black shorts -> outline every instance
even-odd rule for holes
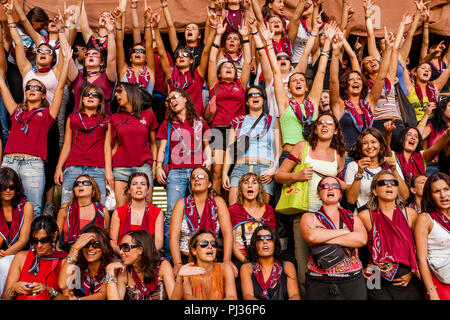
[[[216,126],[218,127],[213,127],[210,129],[211,133],[211,137],[210,144],[211,150],[221,150],[226,151],[228,144],[228,134],[230,127],[220,126]]]

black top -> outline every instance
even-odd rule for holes
[[[289,298],[288,292],[287,289],[287,278],[285,272],[283,271],[281,276],[275,286],[275,287],[269,289],[268,292],[268,299],[271,300],[288,300]],[[262,289],[256,280],[256,278],[252,272],[252,279],[254,291],[254,295],[256,299],[263,300],[267,300],[260,297],[261,293],[262,293]]]
[[[340,125],[342,129],[347,149],[348,150],[350,150],[352,146],[356,141],[360,133],[356,128],[350,115],[346,110],[342,116],[339,120]],[[363,119],[364,124],[365,123],[365,119],[364,114],[360,114]]]

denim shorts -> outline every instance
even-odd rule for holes
[[[233,170],[230,176],[230,181],[231,187],[238,187],[239,181],[242,176],[247,173],[251,172],[260,175],[264,172],[268,170],[272,165],[272,163],[262,163],[253,162],[249,163],[240,163],[235,165]],[[264,184],[265,192],[273,197],[275,183],[273,179],[269,184]]]
[[[149,179],[149,187],[153,187],[153,178],[152,167],[147,163],[145,163],[145,164],[141,166],[129,167],[114,167],[113,170],[114,179],[119,181],[123,181],[128,182],[130,175],[136,172],[141,172],[146,173]]]

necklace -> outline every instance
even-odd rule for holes
[[[80,208],[89,206],[93,203],[92,202],[86,205],[79,205]]]

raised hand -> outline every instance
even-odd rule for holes
[[[215,0],[215,6],[216,12],[218,11],[222,11],[225,7],[225,1],[223,0]]]
[[[225,33],[226,29],[227,23],[223,24],[223,22],[219,22],[216,29],[216,33],[219,35],[223,35]]]
[[[272,41],[274,34],[274,32],[271,32],[269,26],[268,22],[266,22],[266,24],[261,23],[260,28],[260,33],[263,39],[265,40],[267,46]]]
[[[391,171],[394,172],[396,168],[396,160],[392,157],[385,157],[384,159],[384,163],[388,166]]]
[[[396,130],[395,121],[395,119],[392,119],[392,120],[384,122],[384,125],[385,133],[390,134]]]
[[[359,36],[358,36],[355,43],[353,47],[354,51],[357,52],[361,50],[362,48],[362,43],[361,45],[360,40]]]
[[[413,22],[413,16],[408,14],[404,14],[402,17],[402,19],[400,23],[404,25],[407,25]]]
[[[157,13],[154,13],[151,18],[151,24],[154,29],[158,28],[159,26],[159,25],[161,18],[161,11]]]
[[[336,21],[333,20],[328,26],[328,27],[325,32],[326,37],[331,40],[332,40],[336,33],[337,34],[340,30],[337,25]]]
[[[65,63],[71,60],[73,55],[73,51],[71,47],[67,42],[62,42],[61,45],[60,51],[63,55]]]
[[[112,14],[115,18],[117,20],[123,17],[124,11],[121,7],[116,7],[112,12]]]
[[[246,19],[245,17],[242,24],[242,28],[241,26],[238,26],[238,31],[241,35],[244,38],[248,37],[249,33],[249,29],[248,24]]]
[[[394,45],[395,40],[395,36],[392,32],[388,32],[386,27],[384,27],[385,36],[384,37],[386,45],[392,48]]]
[[[185,277],[197,275],[201,275],[206,273],[206,271],[204,268],[195,266],[194,263],[189,263],[187,264],[182,266],[179,270],[177,275],[180,276]]]
[[[427,7],[426,6],[422,12],[421,10],[421,16],[424,21],[425,22],[429,22],[430,20],[430,9]]]
[[[219,17],[213,12],[211,12],[207,7],[207,14],[209,21],[210,27],[214,29],[217,29],[218,26],[220,22],[221,22]]]
[[[419,1],[415,1],[416,6],[418,11],[422,11],[421,12],[425,9],[427,4],[431,2],[432,1],[423,2],[425,1],[421,0]]]
[[[372,6],[376,3],[375,2],[374,0],[363,0],[363,8],[364,6],[366,16],[371,17],[373,14]]]
[[[335,50],[340,50],[342,48],[343,44],[342,37],[343,39],[343,37],[342,33],[336,32],[332,40],[332,49]]]
[[[11,3],[5,2],[7,3],[3,4],[4,10],[6,15],[12,15],[13,9],[13,5],[12,1]]]

